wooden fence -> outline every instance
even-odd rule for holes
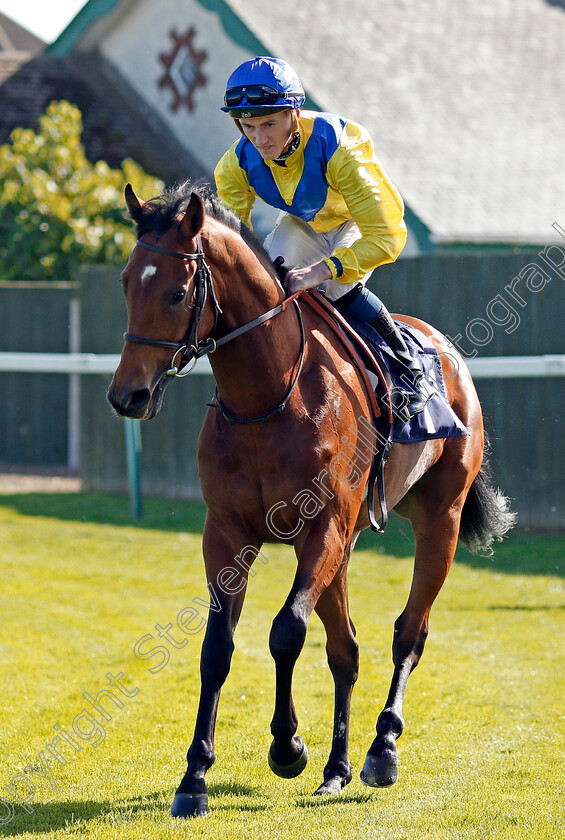
[[[478,357],[556,354],[565,353],[562,320],[565,280],[556,264],[556,254],[541,250],[487,255],[429,256],[404,260],[378,270],[370,284],[392,310],[417,315],[449,335],[465,355]],[[492,443],[492,464],[497,483],[513,500],[523,526],[545,529],[565,528],[565,452],[562,445],[565,378],[481,379],[476,382]],[[162,412],[155,420],[142,424],[142,492],[161,496],[195,498],[200,495],[195,453],[196,441],[213,387],[212,377],[198,376],[170,383]],[[68,408],[61,409],[69,395],[67,377],[1,373],[0,380],[5,395],[7,382],[15,417],[0,418],[0,445],[8,431],[9,444],[0,449],[0,463],[14,456],[20,464],[65,464],[68,449]],[[127,492],[126,460],[122,424],[112,415],[104,397],[110,377],[103,375],[83,376],[80,383],[80,468],[84,489],[103,492]],[[68,326],[62,326],[71,298],[77,294],[77,288],[49,290],[61,296],[55,316],[55,304],[43,299],[44,290],[34,285],[37,296],[31,307],[25,294],[19,312],[13,298],[5,308],[3,295],[16,293],[0,286],[0,350],[64,352],[69,349]],[[127,319],[116,269],[92,268],[81,273],[78,292],[80,300],[80,350],[92,353],[119,353]],[[37,437],[32,448],[27,444],[26,424],[35,423]],[[14,442],[19,444],[21,451],[13,451]]]
[[[18,373],[2,372],[0,376],[0,391],[3,397],[3,407],[0,413],[0,467],[5,469],[15,466],[28,467],[39,466],[52,468],[68,465],[71,454],[69,450],[69,398],[72,380],[68,377],[52,374]],[[49,353],[66,352],[73,349],[71,328],[77,308],[79,288],[77,283],[35,283],[0,284],[0,351]]]

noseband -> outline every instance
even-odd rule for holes
[[[303,366],[305,355],[305,335],[301,312],[295,299],[300,292],[294,294],[284,300],[274,308],[216,340],[210,337],[205,340],[198,340],[198,328],[209,293],[214,305],[215,327],[222,311],[216,295],[210,269],[206,262],[200,234],[197,238],[197,253],[183,253],[163,248],[137,239],[136,244],[151,251],[184,260],[197,260],[197,268],[195,275],[195,295],[194,313],[191,324],[184,338],[179,342],[145,338],[125,332],[122,337],[126,341],[160,347],[169,348],[174,350],[170,368],[164,373],[168,376],[177,377],[187,376],[192,370],[198,359],[207,354],[212,353],[219,347],[267,321],[284,310],[292,302],[295,306],[298,317],[301,335],[301,352],[297,371],[286,395],[281,403],[273,409],[260,417],[249,419],[237,418],[228,411],[223,404],[216,389],[212,406],[219,409],[225,418],[231,422],[247,424],[261,422],[275,416],[283,410],[291,396],[297,383]],[[180,371],[191,361],[193,362],[189,370],[181,375]],[[180,364],[176,365],[176,358],[180,353]]]

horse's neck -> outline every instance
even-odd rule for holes
[[[232,413],[247,417],[263,413],[282,399],[300,353],[301,337],[294,305],[220,348],[210,358],[220,396]],[[236,269],[223,274],[220,302],[223,312],[220,321],[223,333],[238,328],[272,309],[284,300],[284,290],[254,254],[253,259],[245,259],[236,265]]]
[[[233,329],[255,318],[278,305],[284,299],[285,294],[281,285],[254,254],[251,260],[237,260],[230,270],[223,274],[221,297],[222,301],[221,305],[224,312],[223,324],[224,328]]]

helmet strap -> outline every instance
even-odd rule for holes
[[[299,109],[292,111],[291,137],[289,142],[282,153],[274,162],[284,166],[286,159],[292,155],[300,145],[300,139],[301,139],[299,127],[299,122],[298,118],[299,114]]]
[[[299,129],[299,121],[300,109],[293,109],[292,114],[292,130],[293,136]]]
[[[233,120],[237,128],[242,135],[245,136],[245,135],[241,126],[239,119],[235,118],[233,118]]]
[[[299,147],[301,138],[299,126],[299,109],[292,109],[291,116],[291,134],[289,142],[280,156],[273,161],[273,162],[282,167],[286,166],[286,159],[292,155],[297,149]],[[237,128],[243,137],[247,138],[238,118],[232,118]]]
[[[287,158],[288,158],[296,151],[300,144],[301,137],[299,131],[295,131],[290,142],[286,148],[280,156],[273,161],[280,165],[286,165],[285,162]]]

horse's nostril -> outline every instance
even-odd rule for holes
[[[129,409],[133,409],[138,408],[144,406],[149,402],[151,395],[149,388],[143,388],[138,390],[132,391],[125,407]]]
[[[143,388],[129,392],[128,391],[120,392],[111,385],[107,395],[108,400],[114,409],[119,415],[133,417],[144,417],[146,408],[151,398],[151,391],[147,388]]]

